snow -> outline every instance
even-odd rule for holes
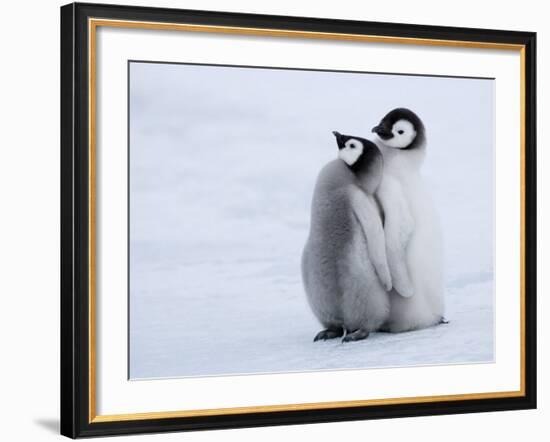
[[[137,378],[316,370],[321,369],[350,368],[477,362],[491,361],[493,356],[493,325],[491,275],[485,275],[478,281],[454,281],[448,285],[447,298],[449,323],[424,330],[399,334],[375,333],[363,342],[343,343],[339,340],[312,343],[313,337],[320,329],[305,300],[299,276],[299,259],[288,260],[285,256],[235,261],[226,254],[225,258],[208,262],[190,262],[166,267],[159,265],[142,279],[138,277],[135,285],[140,288],[132,291],[131,311],[132,331],[132,377]],[[217,289],[218,284],[203,284],[214,280],[222,282],[223,290]],[[141,273],[139,266],[135,273]]]
[[[494,230],[493,117],[494,112],[493,81],[483,80],[306,72],[131,63],[130,248],[130,375],[132,379],[445,364],[484,363],[494,361],[493,234]],[[300,274],[300,255],[308,233],[310,201],[317,173],[326,162],[336,157],[337,150],[332,131],[365,136],[388,109],[405,105],[420,113],[428,129],[428,157],[423,169],[441,217],[445,239],[446,296],[448,324],[403,334],[374,333],[365,341],[344,344],[339,340],[312,343],[320,327],[305,300]]]

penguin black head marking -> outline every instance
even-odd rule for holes
[[[388,113],[381,121],[378,125],[373,128],[372,132],[376,133],[384,145],[388,147],[404,150],[410,150],[424,145],[425,141],[425,130],[424,125],[419,117],[415,113],[408,109],[404,108],[396,108]]]
[[[339,158],[345,162],[349,167],[355,170],[369,164],[373,157],[379,153],[377,146],[372,142],[366,139],[360,137],[349,135],[344,135],[334,130],[333,133],[335,135],[339,151]]]

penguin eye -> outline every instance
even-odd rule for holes
[[[356,148],[355,147],[355,143],[354,145],[353,143],[348,146],[352,149]]]
[[[398,130],[398,134],[400,134],[400,135],[404,133],[404,130]]]

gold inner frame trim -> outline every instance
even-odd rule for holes
[[[224,26],[172,23],[116,20],[112,19],[93,19],[89,20],[92,27],[100,26],[111,27],[156,30],[163,30],[228,34],[263,36],[290,37],[295,38],[321,39],[378,43],[392,43],[431,46],[447,46],[507,50],[521,50],[524,45],[487,42],[483,42],[417,38],[338,33],[288,30]]]
[[[367,35],[240,27],[133,21],[89,18],[88,22],[89,50],[88,60],[89,72],[88,86],[89,92],[89,224],[89,362],[89,423],[224,415],[304,410],[316,410],[332,408],[357,407],[451,401],[508,398],[525,396],[525,219],[525,110],[526,106],[525,73],[525,46],[520,44],[508,44],[500,43]],[[520,240],[520,390],[514,391],[475,393],[378,399],[238,407],[213,409],[199,409],[104,415],[96,415],[96,54],[96,31],[99,26],[107,27],[195,32],[244,35],[334,40],[394,44],[407,44],[425,46],[438,46],[519,51],[520,55],[520,169],[521,219]]]

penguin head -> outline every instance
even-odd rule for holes
[[[343,135],[336,131],[332,131],[336,139],[339,151],[338,157],[346,163],[350,167],[357,166],[372,150],[379,151],[375,144],[368,140],[360,137],[349,135]]]
[[[380,123],[371,130],[376,133],[382,144],[387,147],[404,150],[414,149],[418,147],[422,147],[425,143],[425,131],[424,126],[421,120],[415,113],[408,109],[404,108],[396,108],[388,113],[380,122]]]

